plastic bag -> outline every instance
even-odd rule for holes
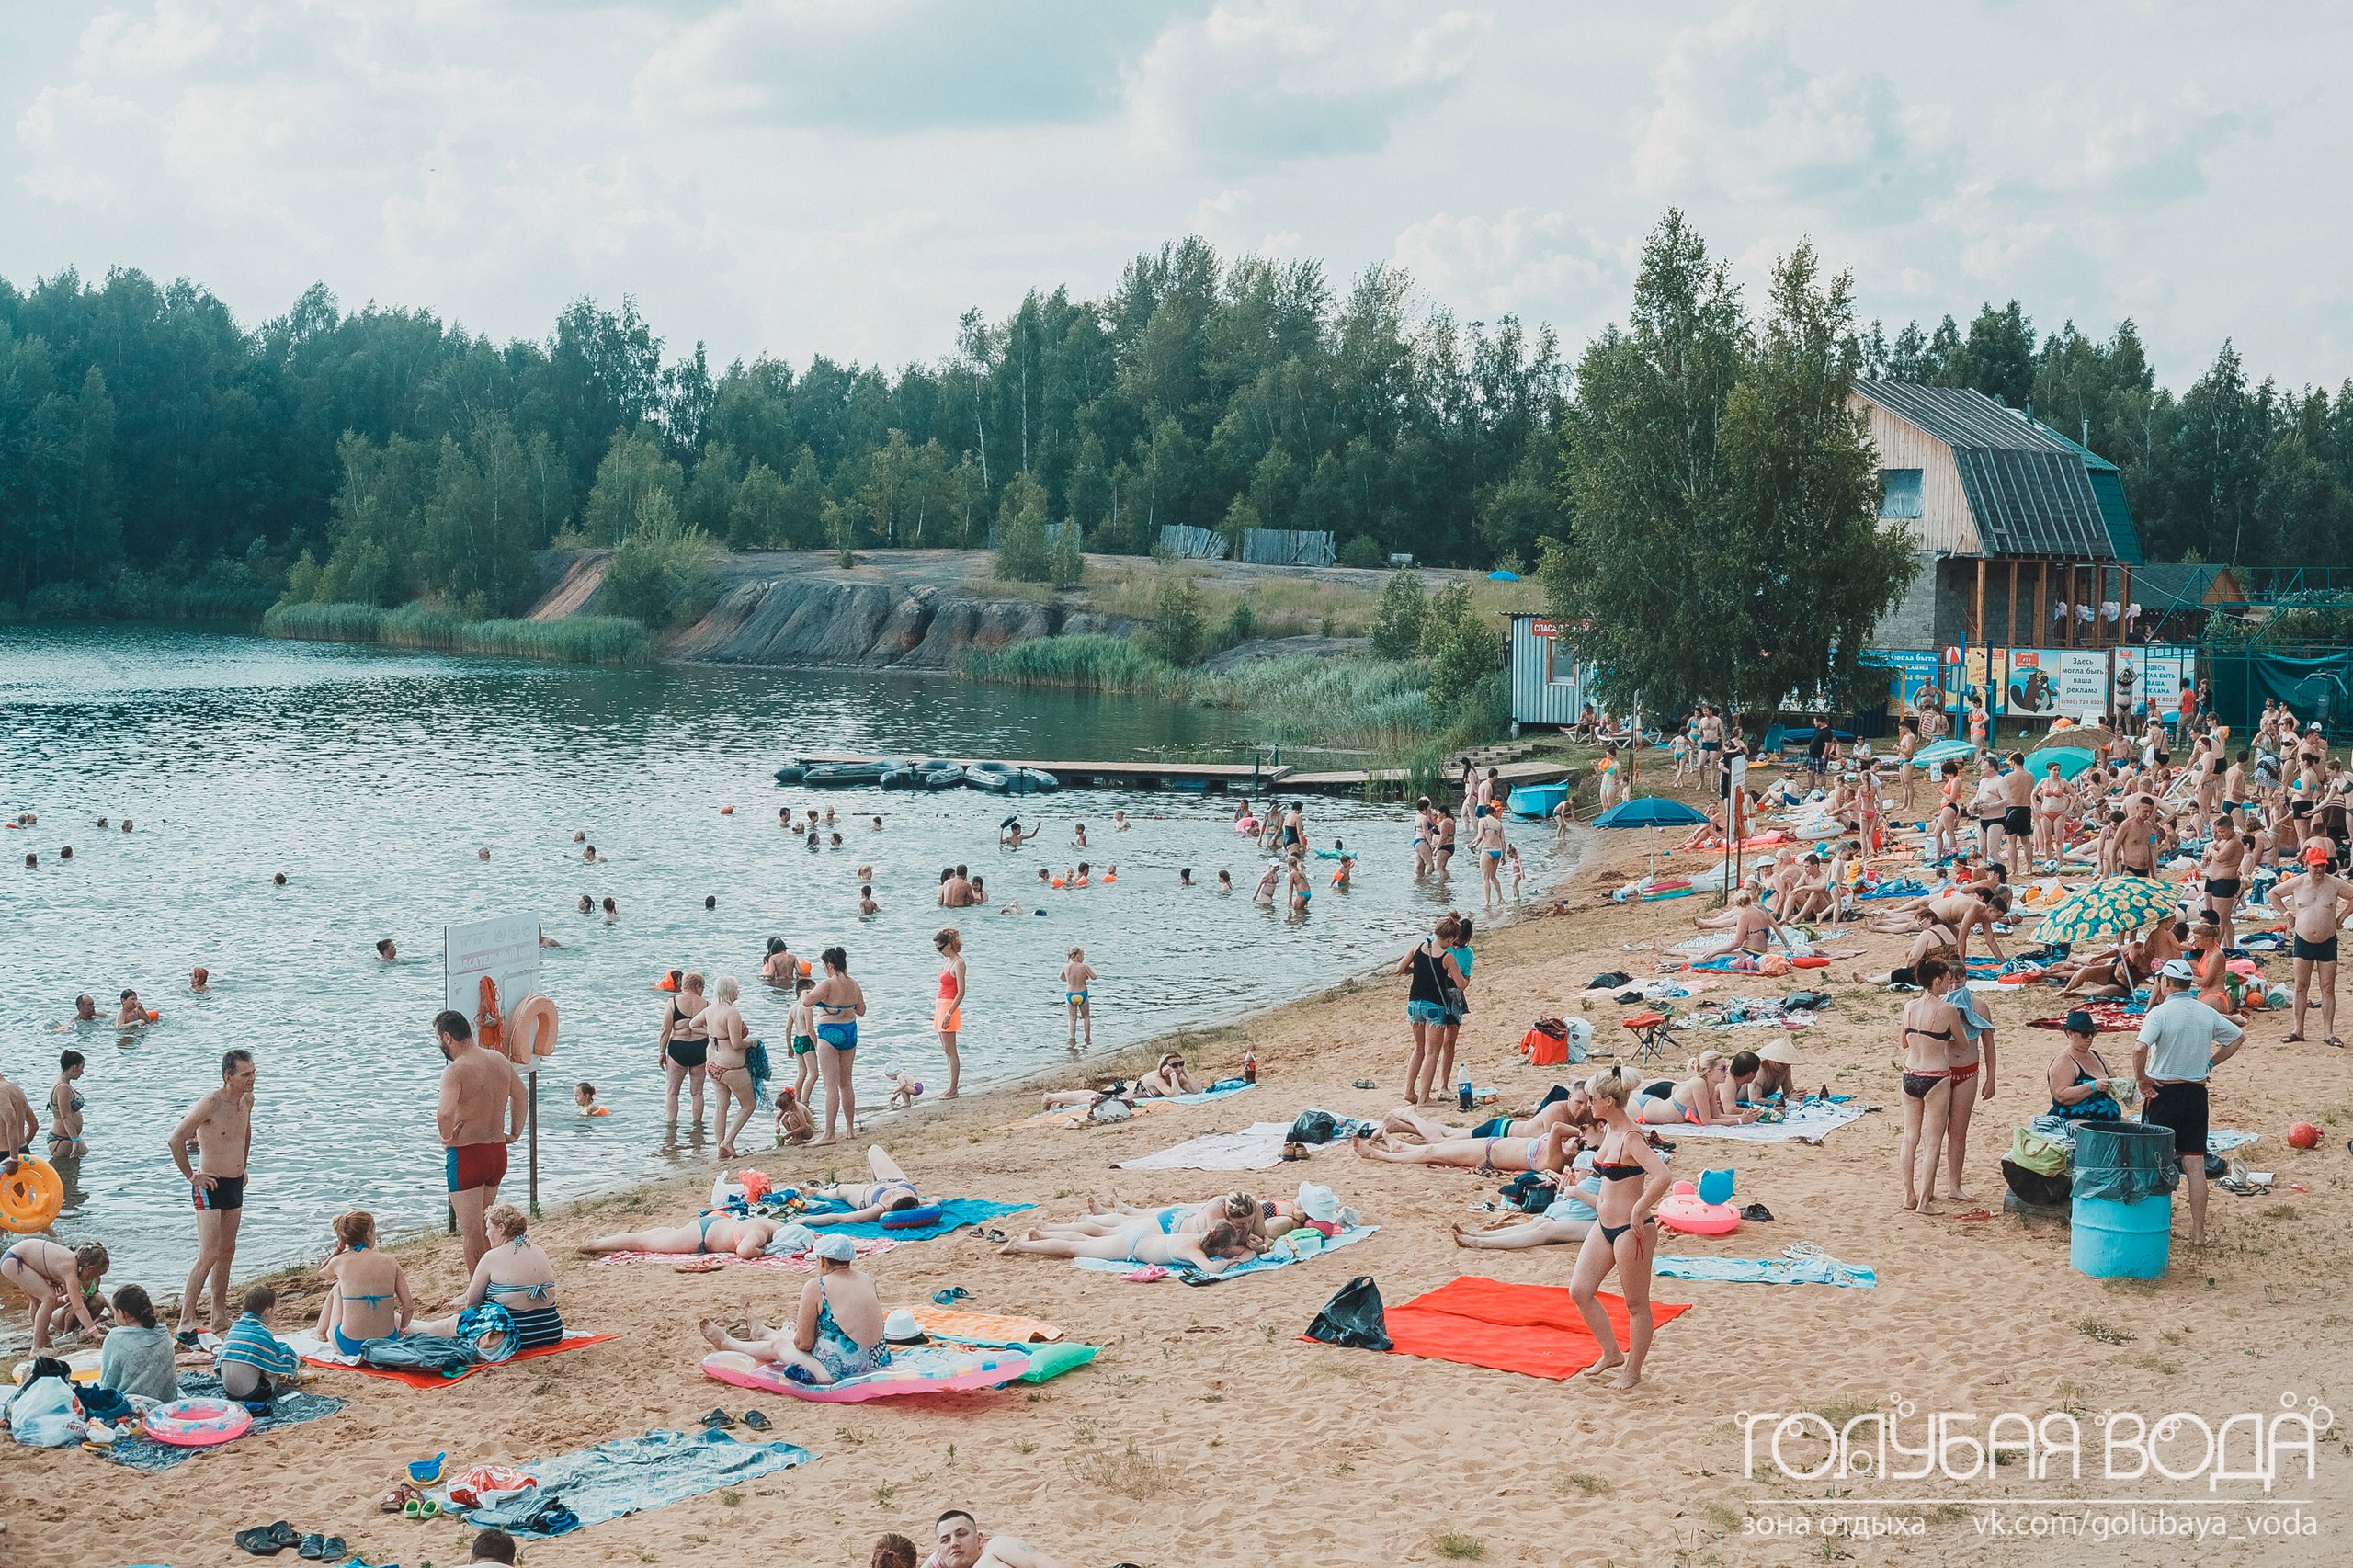
[[[1330,1299],[1305,1332],[1307,1337],[1337,1346],[1380,1351],[1392,1350],[1392,1342],[1385,1330],[1385,1310],[1374,1280],[1369,1275],[1354,1278]]]
[[[11,1432],[17,1443],[27,1446],[66,1448],[79,1446],[86,1433],[86,1425],[70,1383],[63,1375],[53,1374],[35,1376],[11,1397],[6,1412]]]
[[[1337,1131],[1337,1121],[1331,1112],[1310,1108],[1299,1114],[1286,1135],[1286,1142],[1316,1145],[1326,1144],[1334,1139]]]
[[[2183,1179],[2170,1129],[2154,1125],[2095,1120],[2077,1124],[2071,1167],[2074,1197],[2129,1203],[2172,1192]]]

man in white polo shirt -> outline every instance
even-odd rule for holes
[[[2134,1074],[2144,1099],[2143,1124],[2169,1128],[2187,1182],[2190,1211],[2190,1244],[2204,1245],[2207,1197],[2205,1162],[2209,1116],[2208,1076],[2211,1067],[2235,1054],[2244,1035],[2239,1027],[2195,996],[2195,975],[2188,961],[2177,958],[2164,964],[2156,976],[2157,999],[2143,1018],[2133,1056]]]

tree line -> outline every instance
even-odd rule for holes
[[[1338,287],[1315,262],[1222,256],[1191,237],[1136,257],[1101,299],[1035,291],[1002,320],[967,312],[938,359],[898,368],[764,358],[713,370],[702,347],[672,354],[631,303],[573,302],[540,339],[495,342],[418,308],[344,309],[322,284],[280,316],[249,326],[199,285],[120,269],[94,283],[69,270],[20,288],[0,279],[0,604],[31,614],[248,613],[278,597],[393,605],[421,599],[480,616],[513,613],[537,591],[530,551],[556,541],[642,546],[632,581],[672,582],[703,545],[839,550],[983,544],[1011,523],[1015,558],[1034,563],[1049,526],[1059,547],[1038,571],[1067,577],[1073,549],[1145,553],[1166,524],[1332,529],[1356,564],[1406,551],[1428,564],[1531,563],[1543,541],[1609,538],[1578,479],[1579,417],[1569,367],[1549,328],[1465,322],[1420,303],[1404,273],[1379,266]],[[1960,326],[1841,329],[1854,372],[1976,387],[2022,406],[2118,462],[2153,559],[2353,564],[2353,392],[2252,382],[2231,344],[2184,393],[2160,389],[2131,321],[2097,342],[2069,324],[2042,336],[2016,301]]]

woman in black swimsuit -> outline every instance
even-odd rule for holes
[[[1919,963],[1915,973],[1925,993],[1910,1000],[1902,1015],[1901,1036],[1904,1129],[1899,1141],[1898,1161],[1903,1179],[1904,1209],[1928,1214],[1952,1092],[1950,1047],[1963,1027],[1959,1011],[1946,999],[1961,977],[1945,959],[1931,957]],[[1915,1176],[1923,1163],[1916,1157],[1925,1143],[1927,1178],[1924,1185]]]
[[[699,973],[688,973],[678,977],[676,993],[665,1005],[665,1018],[657,1037],[657,1060],[666,1077],[666,1126],[674,1136],[677,1125],[680,1090],[683,1085],[690,1089],[694,1130],[699,1133],[703,1120],[707,1042],[699,1018],[708,1005],[703,994],[704,980]]]
[[[1608,1385],[1620,1391],[1638,1385],[1654,1326],[1650,1301],[1651,1273],[1657,1235],[1654,1208],[1666,1196],[1670,1183],[1663,1159],[1626,1112],[1627,1100],[1641,1085],[1641,1074],[1630,1065],[1620,1065],[1595,1074],[1584,1086],[1604,1131],[1592,1167],[1602,1186],[1595,1205],[1597,1221],[1579,1250],[1570,1286],[1572,1295],[1603,1356],[1589,1370],[1595,1377],[1615,1369],[1619,1374]],[[1628,1345],[1621,1354],[1613,1327],[1596,1299],[1600,1285],[1614,1270],[1625,1305],[1629,1329]]]

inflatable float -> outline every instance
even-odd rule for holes
[[[1020,1378],[1029,1369],[1029,1356],[1018,1350],[953,1350],[933,1345],[892,1349],[889,1361],[874,1372],[828,1384],[803,1383],[787,1377],[779,1366],[731,1351],[713,1352],[700,1363],[706,1375],[734,1386],[789,1396],[813,1403],[843,1403],[892,1396],[970,1391],[995,1387]]]
[[[878,1222],[885,1229],[920,1229],[938,1223],[943,1211],[939,1204],[934,1202],[892,1211],[883,1215]]]
[[[62,1180],[52,1167],[45,1162],[28,1155],[20,1160],[17,1171],[0,1177],[0,1229],[17,1233],[37,1233],[48,1229],[62,1210],[64,1191]]]
[[[102,1347],[87,1346],[74,1350],[61,1358],[69,1368],[68,1380],[78,1384],[93,1383],[97,1380],[102,1369]],[[13,1381],[20,1386],[30,1374],[33,1365],[32,1359],[16,1362],[13,1371]],[[45,1354],[54,1358],[57,1354],[53,1348]]]
[[[214,1397],[181,1400],[157,1407],[145,1416],[144,1430],[154,1440],[175,1447],[201,1448],[222,1445],[244,1435],[252,1426],[253,1415],[243,1404]]]
[[[1675,1182],[1668,1197],[1659,1203],[1655,1215],[1663,1227],[1688,1233],[1709,1235],[1729,1233],[1741,1223],[1738,1210],[1729,1203],[1709,1203],[1701,1198],[1694,1184],[1685,1179]]]
[[[1233,830],[1238,835],[1254,836],[1260,831],[1260,821],[1256,817],[1245,816],[1234,819]]]

